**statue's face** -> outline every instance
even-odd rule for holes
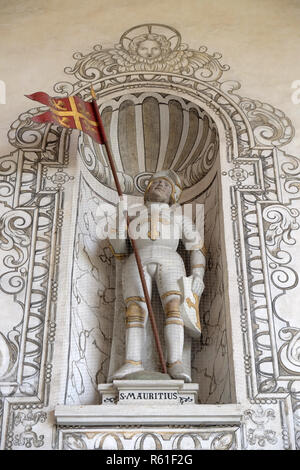
[[[161,49],[160,45],[157,41],[151,40],[143,40],[139,45],[137,51],[138,55],[139,55],[144,58],[154,58],[159,57],[161,53]]]
[[[147,199],[151,201],[156,202],[169,203],[171,194],[172,194],[172,186],[167,180],[163,179],[155,179],[151,184],[147,194]]]

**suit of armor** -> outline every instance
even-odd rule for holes
[[[205,263],[205,258],[203,252],[203,242],[190,219],[183,216],[180,205],[165,203],[163,196],[159,197],[159,189],[166,187],[166,198],[171,190],[171,202],[177,203],[180,192],[179,177],[171,170],[163,172],[157,173],[152,177],[146,190],[145,205],[139,212],[138,216],[130,218],[129,229],[130,238],[135,238],[141,261],[150,297],[154,281],[156,284],[165,314],[165,326],[164,330],[167,353],[167,366],[168,374],[173,378],[182,379],[189,383],[192,379],[184,369],[182,362],[182,356],[184,337],[184,323],[180,313],[180,305],[183,295],[179,280],[186,275],[183,258],[176,252],[181,239],[186,249],[191,252],[191,268],[195,279],[194,290],[201,294],[204,286],[202,281]],[[144,339],[144,329],[147,318],[147,309],[142,286],[134,254],[128,256],[123,267],[122,278],[123,295],[126,306],[126,353],[125,364],[114,374],[113,379],[125,378],[128,374],[144,370],[141,358]],[[125,237],[123,232],[123,236],[110,241],[115,255],[126,255],[128,250]],[[153,183],[155,187],[147,194]],[[118,232],[126,230],[124,225]]]

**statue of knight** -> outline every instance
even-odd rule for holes
[[[184,326],[193,337],[201,334],[198,305],[200,297],[204,288],[203,279],[205,267],[204,245],[200,235],[193,224],[191,219],[184,216],[181,211],[175,210],[182,190],[180,179],[173,170],[159,171],[152,176],[147,186],[144,196],[144,207],[137,218],[129,218],[129,234],[135,228],[140,236],[136,240],[136,245],[139,251],[149,295],[151,295],[153,280],[157,286],[165,315],[165,324],[164,331],[166,348],[167,372],[171,378],[191,382],[191,375],[185,368],[182,360],[184,341]],[[147,309],[142,286],[134,254],[130,254],[123,265],[122,280],[123,295],[126,306],[126,355],[124,365],[112,375],[112,379],[124,379],[130,374],[143,371],[142,354],[147,316]],[[115,256],[128,254],[128,245],[124,235],[109,240]],[[180,238],[186,249],[190,251],[190,260],[192,275],[187,278],[183,260],[177,251]],[[119,225],[118,234],[127,230],[124,223],[122,229]]]

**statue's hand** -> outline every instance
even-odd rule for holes
[[[199,296],[199,297],[201,296],[205,286],[204,285],[202,278],[202,276],[195,274],[193,275],[192,288],[192,292]]]

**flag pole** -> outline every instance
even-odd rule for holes
[[[163,353],[156,323],[147,286],[145,279],[143,268],[138,250],[134,239],[131,238],[129,234],[128,234],[135,256],[141,281],[145,297],[145,299],[154,336],[157,349],[163,372],[167,373],[166,365]],[[122,199],[123,195],[122,190],[120,185],[115,166],[113,158],[108,143],[104,128],[99,111],[96,100],[96,95],[92,86],[91,88],[92,104],[95,115],[99,126],[99,130],[103,143],[105,146],[110,165],[113,175],[118,194]],[[127,227],[129,227],[129,217],[126,210],[126,215]]]

